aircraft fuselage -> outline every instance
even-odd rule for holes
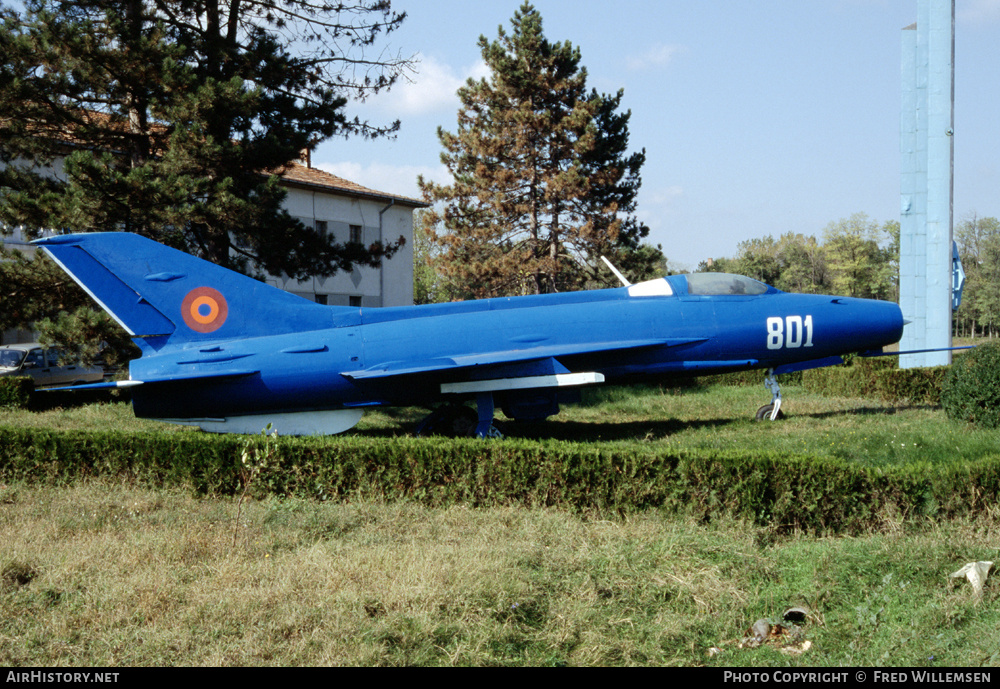
[[[385,309],[366,309],[328,329],[228,341],[207,342],[142,358],[132,363],[131,378],[174,376],[178,381],[163,389],[133,391],[136,415],[155,418],[210,417],[293,410],[432,403],[442,399],[441,385],[456,381],[527,373],[525,361],[546,362],[552,358],[571,372],[591,371],[603,374],[606,383],[629,382],[647,376],[663,377],[727,372],[752,368],[764,369],[856,351],[876,349],[899,340],[903,325],[898,305],[879,301],[770,291],[757,295],[707,295],[633,296],[624,288]],[[254,371],[250,376],[209,381],[183,375],[227,372]],[[595,344],[625,342],[636,346],[592,351]]]

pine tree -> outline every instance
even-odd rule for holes
[[[401,23],[405,15],[393,13],[387,0],[371,0],[350,7],[308,0],[26,0],[22,10],[5,8],[0,36],[0,174],[0,222],[32,229],[52,228],[79,231],[115,229],[136,232],[234,268],[293,276],[328,275],[359,263],[375,265],[398,245],[339,245],[285,213],[279,172],[319,142],[335,135],[377,136],[393,132],[398,122],[382,127],[346,117],[347,101],[388,87],[410,64],[401,58],[366,60],[364,50]],[[61,162],[62,180],[38,171]]]
[[[641,168],[646,158],[645,150],[628,154],[630,111],[618,112],[625,91],[620,90],[613,96],[601,95],[594,89],[589,98],[599,104],[594,118],[595,136],[593,147],[580,156],[585,176],[592,180],[587,194],[575,201],[580,205],[579,216],[593,219],[593,230],[586,235],[574,239],[571,250],[582,259],[565,265],[563,280],[566,288],[616,285],[615,279],[598,258],[604,254],[633,282],[662,276],[666,270],[666,260],[660,248],[642,242],[649,234],[649,228],[636,218],[637,196],[641,183]],[[613,207],[614,213],[606,212]]]
[[[20,251],[7,249],[0,242],[0,332],[32,326],[37,330],[41,343],[64,345],[75,351],[84,363],[89,365],[99,358],[109,365],[119,364],[138,355],[137,349],[129,340],[124,330],[103,311],[95,308],[91,299],[72,280],[66,273],[40,251],[29,256]]]
[[[595,273],[593,268],[581,269],[579,262],[595,264],[601,253],[617,247],[636,247],[648,231],[629,217],[624,223],[619,213],[632,213],[644,152],[623,159],[628,141],[628,114],[617,114],[621,93],[611,98],[588,92],[579,50],[568,42],[553,43],[544,38],[541,14],[527,2],[513,16],[510,35],[501,26],[496,41],[478,40],[482,55],[491,73],[489,79],[471,80],[457,92],[461,102],[457,133],[437,131],[444,150],[441,158],[454,179],[446,186],[419,179],[425,200],[439,204],[424,216],[423,228],[442,249],[436,266],[446,279],[450,293],[464,298],[559,291],[575,287]]]

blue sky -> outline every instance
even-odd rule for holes
[[[674,268],[692,268],[707,257],[734,256],[740,240],[791,231],[817,235],[830,223],[861,211],[878,222],[899,218],[899,152],[901,29],[917,20],[917,0],[673,0],[645,1],[535,0],[549,41],[567,40],[580,48],[589,85],[609,94],[624,88],[623,108],[631,110],[631,148],[647,150],[637,211]],[[501,24],[507,29],[520,0],[395,0],[392,7],[409,13],[403,27],[389,37],[391,49],[420,59],[411,81],[349,110],[375,122],[403,121],[395,141],[331,140],[318,146],[312,164],[375,189],[417,197],[416,175],[447,182],[436,128],[456,131],[457,91],[467,78],[487,76],[476,42],[481,34],[493,41]],[[1000,213],[1000,0],[956,0],[955,220]]]

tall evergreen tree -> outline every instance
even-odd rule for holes
[[[371,0],[348,6],[317,0],[27,0],[22,9],[4,8],[0,36],[0,180],[0,222],[32,228],[55,228],[79,231],[117,229],[140,233],[237,269],[301,276],[311,274],[328,275],[357,263],[376,264],[397,245],[340,245],[285,213],[279,172],[319,142],[334,135],[376,136],[394,131],[396,124],[380,127],[346,117],[346,103],[391,85],[410,63],[399,58],[372,60],[363,54],[382,34],[398,27],[405,15],[392,12],[388,0]],[[62,171],[55,177],[40,170],[56,164]]]
[[[612,97],[588,94],[579,50],[568,42],[551,43],[544,35],[541,14],[527,2],[513,16],[510,35],[501,26],[495,41],[480,36],[480,51],[491,73],[490,78],[469,81],[458,93],[461,103],[457,133],[437,131],[444,150],[441,157],[452,176],[452,183],[443,185],[419,179],[425,199],[438,205],[424,216],[424,228],[441,247],[437,268],[444,274],[451,293],[465,298],[558,291],[578,286],[594,270],[581,270],[579,263],[595,262],[611,247],[637,248],[648,230],[624,215],[632,213],[644,152],[626,157],[628,113],[617,113],[622,94]]]
[[[579,217],[591,219],[593,231],[569,240],[570,251],[584,259],[564,266],[566,286],[613,285],[615,280],[598,258],[606,254],[633,282],[662,276],[666,270],[666,260],[659,248],[644,243],[650,229],[636,217],[637,197],[641,184],[641,169],[646,159],[645,150],[629,153],[629,123],[631,111],[619,112],[624,91],[620,90],[613,96],[600,94],[593,89],[589,98],[598,104],[594,119],[595,132],[594,143],[591,149],[582,153],[580,159],[585,177],[591,180],[587,194],[572,201],[579,204]],[[580,269],[577,285],[572,282],[573,267]]]

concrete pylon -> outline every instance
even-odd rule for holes
[[[918,0],[917,23],[903,29],[902,47],[900,274],[900,305],[905,319],[911,321],[905,328],[900,350],[951,347],[954,112],[954,0]],[[900,356],[900,366],[904,368],[943,365],[951,363],[951,351]]]

